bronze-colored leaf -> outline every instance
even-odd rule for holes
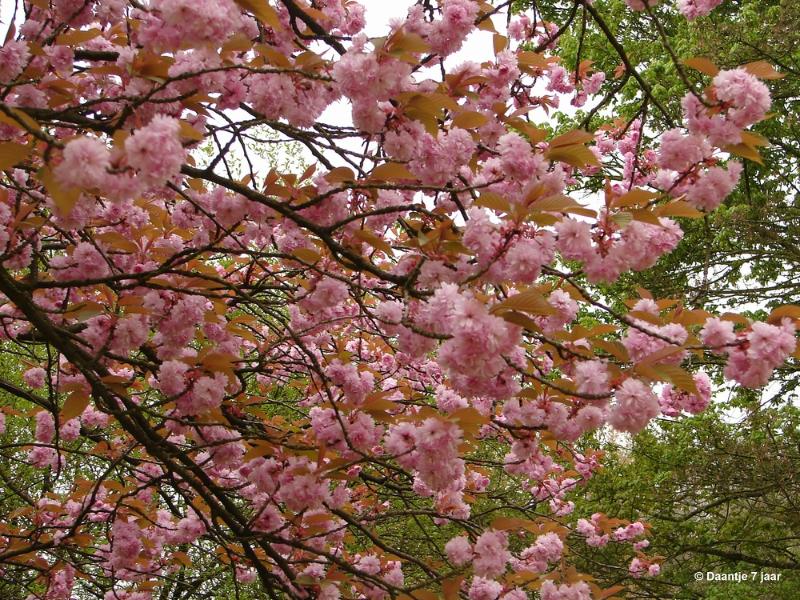
[[[694,57],[683,60],[684,64],[711,77],[715,76],[719,73],[719,69],[710,59],[702,57]]]
[[[11,168],[25,160],[31,152],[31,146],[26,144],[21,144],[13,142],[2,142],[0,145],[0,170],[6,170]]]
[[[60,412],[60,416],[63,422],[65,422],[81,415],[90,402],[90,396],[82,391],[73,391],[67,398],[64,403]]]
[[[376,180],[393,181],[415,179],[415,176],[410,172],[406,166],[400,163],[384,163],[374,168],[370,175],[370,179]]]
[[[490,120],[487,116],[479,112],[469,111],[465,112],[462,112],[456,115],[453,120],[453,126],[465,129],[472,129],[480,127],[486,124]]]
[[[550,304],[544,296],[542,292],[536,288],[531,288],[509,297],[505,300],[495,305],[491,309],[492,313],[511,310],[512,311],[519,311],[531,314],[542,315],[553,315],[558,314],[557,309]]]

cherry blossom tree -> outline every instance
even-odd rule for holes
[[[687,63],[707,78],[703,89],[687,86],[682,123],[672,123],[653,146],[643,143],[641,119],[592,132],[554,128],[560,103],[605,109],[614,98],[615,78],[634,78],[644,101],[660,105],[598,8],[588,0],[564,1],[564,22],[541,20],[538,6],[510,15],[510,3],[466,0],[420,1],[376,39],[365,36],[365,6],[345,0],[32,0],[20,4],[0,54],[0,169],[0,280],[3,366],[0,452],[8,497],[0,505],[0,566],[20,597],[142,600],[257,593],[272,598],[361,598],[580,599],[613,597],[623,586],[605,587],[570,565],[575,544],[623,547],[631,580],[659,575],[660,558],[647,553],[649,524],[602,514],[577,514],[572,499],[603,464],[602,454],[576,445],[583,435],[606,427],[635,435],[657,416],[702,412],[714,393],[709,379],[692,364],[710,354],[722,357],[727,378],[745,387],[761,387],[795,350],[796,307],[778,307],[766,322],[687,309],[679,299],[655,298],[643,288],[622,312],[606,301],[601,288],[627,272],[647,270],[683,237],[677,218],[697,218],[716,208],[738,183],[742,159],[757,160],[764,140],[748,129],[768,116],[771,95],[762,80],[782,76],[763,61],[721,71],[707,58]],[[616,74],[560,63],[558,37],[574,25],[602,30],[622,62]],[[308,168],[286,173],[254,147],[303,147]],[[484,36],[495,51],[463,61],[456,55],[469,36]],[[674,8],[693,20],[721,3],[679,0]],[[652,11],[659,2],[627,0],[632,11]],[[346,106],[348,121],[327,117]]]

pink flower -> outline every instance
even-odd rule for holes
[[[521,284],[531,284],[540,276],[542,267],[552,261],[554,256],[555,238],[549,231],[538,231],[534,237],[522,237],[515,240],[502,256],[500,260],[491,265],[487,277],[494,281],[503,281],[508,280],[515,281]]]
[[[107,170],[110,166],[110,152],[104,143],[95,137],[80,137],[67,143],[63,153],[63,161],[53,170],[56,177],[63,185],[88,189],[101,187],[107,175]]]
[[[326,501],[330,498],[327,480],[320,477],[312,471],[308,460],[304,458],[293,458],[289,458],[289,464],[278,477],[279,485],[276,498],[285,503],[290,510],[297,512],[304,510],[319,508]]]
[[[359,371],[356,365],[352,363],[343,364],[339,359],[335,359],[325,368],[325,375],[329,378],[330,382],[341,387],[345,395],[349,401],[356,405],[362,404],[365,400],[368,394],[372,392],[375,384],[375,379],[373,374],[368,371]]]
[[[613,532],[613,536],[616,541],[629,541],[644,534],[645,532],[645,526],[640,522],[636,521],[624,527],[619,527]]]
[[[683,16],[690,20],[707,15],[723,1],[721,0],[677,0],[677,3],[679,10]]]
[[[75,573],[75,569],[68,564],[51,575],[49,582],[47,591],[44,598],[46,600],[69,600],[72,596],[72,590],[74,585]]]
[[[237,6],[230,0],[158,0],[155,4],[160,11],[161,17],[165,23],[177,29],[180,33],[183,42],[187,44],[201,44],[208,41],[217,44],[222,43],[242,26],[241,14]]]
[[[773,370],[781,365],[796,349],[795,327],[792,321],[785,318],[779,327],[765,323],[754,323],[745,338],[747,343],[741,346],[732,347],[728,352],[728,362],[723,372],[726,378],[736,381],[746,387],[754,388],[763,386],[768,382]]]
[[[92,244],[88,242],[81,242],[75,246],[71,256],[58,256],[51,259],[50,263],[53,270],[54,279],[61,281],[91,279],[100,279],[109,275],[110,271],[109,265],[102,253]]]
[[[346,283],[330,277],[323,277],[316,285],[313,291],[301,300],[301,306],[306,310],[310,312],[316,312],[332,308],[344,302],[349,296],[349,289]]]
[[[685,391],[680,391],[669,384],[664,386],[661,393],[660,402],[661,410],[664,415],[674,417],[679,415],[681,411],[685,411],[691,414],[698,414],[704,410],[710,402],[712,392],[710,378],[704,373],[697,373],[693,378],[699,394],[691,394]]]
[[[23,372],[23,379],[27,385],[33,388],[41,388],[45,385],[47,373],[44,368],[38,367],[33,367]]]
[[[28,460],[31,465],[37,468],[44,468],[48,467],[55,472],[60,466],[63,466],[63,460],[55,448],[43,446],[36,446],[29,451],[28,456]]]
[[[502,575],[511,556],[508,550],[508,535],[504,532],[491,529],[481,534],[475,543],[473,564],[475,573],[479,576],[489,578],[493,578]]]
[[[780,365],[796,349],[795,329],[794,325],[790,320],[786,320],[780,327],[761,322],[756,322],[751,326],[751,330],[747,337],[749,344],[748,353],[753,360],[759,361],[765,361],[775,365]]]
[[[177,406],[182,415],[197,415],[205,413],[220,406],[225,395],[225,387],[227,383],[227,378],[224,374],[217,372],[214,377],[204,376],[198,378],[194,383],[190,393],[186,394],[178,399]]]
[[[381,569],[381,563],[379,558],[375,555],[359,556],[355,561],[354,567],[360,570],[371,575],[375,575],[379,573]]]
[[[717,98],[729,106],[727,115],[731,122],[741,129],[747,127],[764,119],[771,104],[770,94],[766,85],[753,75],[742,68],[721,71],[713,79]]]
[[[361,51],[357,46],[350,50],[334,65],[333,72],[334,77],[339,84],[342,93],[356,103],[366,103],[373,104],[381,100],[386,100],[406,89],[410,85],[411,66],[395,59],[387,58],[379,62],[375,54]]]
[[[473,580],[468,592],[468,596],[469,600],[497,600],[503,588],[501,583],[477,576],[473,578]]]
[[[130,522],[126,519],[119,519],[114,522],[111,531],[111,550],[108,560],[109,566],[113,569],[134,568],[137,560],[144,547],[142,540],[144,533],[134,522]]]
[[[256,110],[269,119],[279,119],[284,118],[293,125],[300,127],[311,127],[325,108],[339,97],[338,87],[328,83],[304,79],[301,85],[297,85],[290,75],[285,73],[266,73],[248,78],[248,98]]]
[[[42,410],[36,413],[36,422],[35,439],[41,443],[48,443],[52,441],[55,435],[55,423],[53,414],[45,410]]]
[[[690,134],[685,135],[678,129],[673,129],[664,133],[661,137],[658,158],[658,165],[663,168],[678,171],[683,171],[700,162],[710,154],[711,150],[707,141],[702,136]]]
[[[730,321],[724,321],[714,317],[707,320],[700,332],[700,338],[703,344],[714,350],[719,351],[724,350],[726,346],[735,341],[736,337],[734,330],[734,323]]]
[[[498,140],[496,149],[500,154],[502,166],[504,171],[508,176],[513,177],[522,181],[526,181],[534,174],[536,167],[536,158],[532,150],[530,143],[516,133],[507,133]]]
[[[30,52],[27,43],[22,41],[12,40],[5,43],[0,49],[0,83],[5,84],[10,83],[19,76],[26,65],[30,57]]]
[[[423,314],[425,322],[430,323],[433,329],[449,332],[453,337],[441,346],[439,354],[439,364],[447,370],[471,378],[480,378],[488,380],[507,368],[503,356],[513,354],[520,338],[520,329],[508,323],[499,317],[490,314],[485,304],[467,295],[460,294],[455,286],[444,284],[427,303]],[[461,390],[456,379],[453,387],[465,393],[475,393],[475,387]]]
[[[377,425],[372,417],[364,412],[356,412],[350,414],[345,423],[345,427],[347,432],[347,436],[350,446],[358,450],[367,451],[378,443],[383,433],[383,427]]]
[[[605,417],[605,413],[602,408],[590,405],[579,409],[574,419],[578,427],[583,431],[588,431],[599,428],[604,423]]]
[[[625,0],[626,4],[631,8],[636,11],[644,11],[646,7],[653,7],[657,6],[660,2],[660,0]]]
[[[416,428],[412,423],[406,422],[402,422],[390,427],[384,443],[384,447],[389,454],[397,458],[398,462],[402,465],[410,468],[415,464],[416,456],[411,454],[415,447],[416,443]]]
[[[61,425],[59,433],[62,440],[67,441],[73,441],[79,437],[80,433],[81,421],[77,418],[72,418]]]
[[[718,147],[741,142],[741,129],[728,119],[725,113],[709,115],[706,107],[700,99],[691,93],[687,93],[682,102],[682,106],[688,128],[691,133],[706,136],[711,144]]]
[[[468,406],[468,401],[454,391],[444,386],[439,386],[436,390],[436,404],[439,409],[446,413],[450,413]]]
[[[245,568],[237,564],[235,572],[236,580],[240,583],[247,585],[253,583],[257,580],[257,572],[253,569],[249,569]]]
[[[445,0],[442,7],[442,20],[433,23],[428,36],[428,41],[433,51],[442,56],[446,56],[455,52],[460,48],[465,38],[474,27],[474,23],[479,8],[477,3],[472,0]]]
[[[722,3],[722,0],[678,0],[678,8],[683,16],[690,20],[696,19],[698,17],[704,17]]]
[[[568,260],[579,260],[584,261],[594,254],[594,250],[591,237],[591,229],[589,224],[585,222],[567,218],[565,218],[554,226],[558,235],[558,240],[556,246],[563,257]]]
[[[186,390],[187,386],[185,379],[185,375],[189,368],[185,362],[176,360],[169,360],[163,362],[159,369],[157,386],[160,391],[168,396],[174,396]]]
[[[568,293],[561,289],[555,289],[547,299],[549,304],[556,309],[557,314],[537,319],[545,334],[552,334],[562,330],[565,325],[573,321],[577,315],[578,311],[578,304]]]
[[[462,239],[465,246],[475,253],[478,260],[478,264],[482,267],[488,266],[491,261],[495,258],[502,244],[502,239],[499,226],[491,220],[488,211],[475,207],[469,209],[468,214],[469,219],[465,227]]]
[[[659,327],[640,320],[639,325],[644,329],[657,335],[651,335],[641,329],[632,327],[628,330],[623,338],[622,342],[629,354],[631,361],[636,362],[642,362],[655,353],[670,348],[674,348],[675,352],[664,357],[656,362],[663,364],[680,363],[686,352],[677,348],[687,340],[688,333],[681,325],[674,323]],[[662,338],[671,339],[675,344],[670,344]]]
[[[548,69],[549,80],[547,88],[550,91],[567,94],[574,91],[574,86],[566,69],[560,65],[551,65]]]
[[[139,175],[149,183],[155,185],[162,185],[170,179],[179,174],[186,154],[179,137],[180,124],[177,119],[162,115],[155,115],[149,124],[135,131],[133,135],[126,139],[124,145],[129,165],[139,171]]]
[[[540,589],[540,594],[541,600],[591,600],[592,596],[590,588],[586,582],[582,581],[575,584],[556,584],[550,580],[545,580]]]
[[[193,510],[190,515],[178,521],[175,531],[170,535],[170,542],[176,544],[192,543],[206,533],[207,529],[205,522]]]
[[[741,162],[732,161],[727,164],[727,169],[720,167],[712,167],[706,171],[702,172],[695,182],[687,186],[685,193],[687,201],[697,208],[707,211],[715,210],[727,196],[731,193],[738,183],[742,168]]]
[[[113,333],[110,348],[113,352],[122,355],[128,354],[131,350],[138,349],[147,339],[149,335],[149,328],[147,320],[144,315],[132,315],[119,319],[113,326]]]
[[[659,401],[650,388],[640,381],[635,379],[626,379],[615,393],[615,402],[611,407],[607,421],[617,430],[632,433],[636,433],[644,429],[648,422],[660,413]]]
[[[631,561],[629,568],[629,572],[633,578],[640,578],[644,576],[657,576],[661,571],[660,566],[656,563],[652,563],[637,557]]]
[[[516,571],[528,571],[540,573],[545,572],[548,568],[549,563],[557,562],[561,558],[563,550],[563,542],[556,533],[548,533],[539,536],[536,540],[534,544],[523,550],[520,554],[520,558],[513,566]]]
[[[608,393],[609,389],[609,376],[606,363],[599,360],[593,360],[589,361],[581,361],[576,364],[574,368],[574,380],[577,387],[577,391],[582,394],[600,395]]]
[[[417,460],[416,467],[423,482],[433,490],[437,491],[445,489],[464,475],[464,462],[459,457],[459,446],[462,440],[462,430],[455,424],[431,417],[425,420],[414,432],[417,452]]]
[[[450,562],[457,567],[462,566],[470,562],[473,557],[473,552],[471,544],[466,536],[459,536],[451,539],[445,546],[445,551]]]
[[[260,510],[253,523],[253,529],[257,531],[268,532],[272,532],[284,526],[285,520],[276,506],[271,504]]]
[[[598,93],[603,83],[606,79],[606,76],[604,72],[596,72],[589,77],[583,80],[583,87],[586,94],[592,95]]]
[[[454,177],[459,167],[468,164],[477,146],[470,133],[463,129],[453,127],[449,131],[439,132],[436,138],[426,133],[423,137],[422,143],[416,148],[415,157],[409,164],[410,169],[423,183],[431,185],[443,185]]]

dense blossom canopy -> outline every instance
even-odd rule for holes
[[[365,6],[351,0],[25,0],[0,54],[0,325],[1,351],[18,365],[3,375],[0,446],[10,469],[37,483],[17,490],[3,468],[3,477],[20,502],[0,516],[1,575],[33,598],[187,598],[256,584],[270,598],[432,598],[580,600],[614,595],[570,566],[571,547],[625,546],[631,578],[659,575],[660,558],[647,553],[648,524],[577,513],[572,498],[602,465],[602,456],[580,444],[583,435],[606,428],[636,434],[657,417],[701,412],[712,399],[713,383],[693,366],[703,357],[726,361],[725,377],[746,387],[760,387],[796,348],[794,308],[780,308],[765,322],[689,309],[678,300],[654,299],[645,289],[621,311],[606,303],[597,286],[652,266],[683,238],[677,218],[696,218],[718,207],[739,181],[743,158],[757,160],[762,138],[747,130],[768,115],[771,95],[762,80],[780,76],[762,62],[720,72],[708,59],[689,63],[707,76],[707,88],[686,89],[683,120],[652,145],[644,118],[593,131],[550,129],[558,105],[597,106],[623,72],[636,74],[626,55],[617,75],[561,63],[554,53],[563,24],[542,21],[535,9],[508,16],[509,3],[466,0],[420,1],[376,39],[365,36]],[[251,154],[253,146],[286,143],[302,146],[309,168],[288,173]],[[495,51],[462,63],[455,55],[471,35],[488,38]],[[720,1],[678,0],[675,7],[689,19],[706,16]],[[592,1],[574,0],[586,20],[612,34]],[[626,0],[635,11],[653,11],[657,1]],[[346,106],[349,125],[327,117]]]

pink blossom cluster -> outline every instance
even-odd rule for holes
[[[352,412],[347,415],[338,415],[334,409],[326,409],[318,407],[313,407],[310,412],[311,425],[318,441],[333,449],[345,452],[351,447],[356,450],[368,450],[376,446],[383,436],[384,428],[377,424],[371,416],[363,412]]]
[[[561,559],[564,547],[563,540],[555,533],[551,532],[538,536],[534,544],[524,549],[519,555],[519,559],[515,560],[512,565],[515,571],[532,571],[538,573],[543,573],[547,571],[550,564],[558,562]]]
[[[64,184],[84,189],[93,189],[103,187],[109,178],[108,171],[111,165],[111,152],[101,140],[91,137],[79,137],[67,143],[63,153],[63,161],[55,168],[55,174]]]
[[[462,432],[456,424],[430,417],[416,427],[409,423],[401,423],[390,428],[385,441],[385,447],[404,467],[416,469],[422,482],[430,489],[436,491],[443,491],[454,485],[458,487],[463,486],[464,462],[459,456],[459,445],[462,440]]]
[[[651,8],[657,6],[660,2],[660,0],[625,0],[627,5],[634,10],[639,11],[644,11],[647,7]]]
[[[687,93],[682,102],[688,133],[684,134],[678,129],[671,130],[662,135],[656,163],[664,170],[655,173],[652,180],[657,187],[666,188],[674,196],[682,195],[697,208],[707,211],[715,209],[733,190],[739,181],[742,165],[736,161],[729,161],[726,167],[718,166],[718,159],[713,156],[714,149],[740,143],[744,129],[764,119],[771,104],[769,89],[753,75],[742,68],[720,71],[713,79],[710,93],[705,100],[693,93]]]
[[[586,582],[582,581],[574,584],[557,584],[549,580],[545,580],[540,589],[540,595],[542,600],[589,600],[592,598],[591,589]]]
[[[175,118],[162,115],[155,115],[149,124],[137,130],[126,140],[124,145],[128,163],[132,168],[137,170],[138,176],[153,185],[161,185],[178,175],[185,159],[186,153],[179,138],[180,124]]]
[[[107,260],[103,253],[94,245],[88,242],[80,242],[74,248],[70,256],[61,255],[53,258],[51,264],[55,278],[62,281],[71,280],[100,279],[110,275],[110,268]]]
[[[660,574],[661,570],[660,565],[657,563],[644,560],[636,556],[631,562],[629,566],[629,573],[635,578],[640,578],[644,576],[652,576],[654,577]]]
[[[600,521],[604,515],[596,513],[591,516],[591,520],[581,518],[577,521],[576,530],[586,538],[587,545],[594,547],[604,547],[610,542],[610,534],[604,533],[600,525]]]
[[[599,229],[593,232],[591,226],[586,222],[573,219],[562,219],[555,227],[558,236],[556,247],[565,259],[583,261],[587,277],[590,282],[607,282],[615,280],[624,272],[630,270],[640,271],[653,265],[659,257],[673,250],[681,239],[683,234],[678,225],[671,219],[661,217],[658,225],[633,220],[621,229],[609,219],[602,221]]]
[[[724,370],[725,377],[746,387],[755,388],[765,385],[775,369],[779,367],[796,350],[795,325],[790,319],[783,319],[779,325],[757,322],[746,329],[736,333],[732,322],[709,317],[700,333],[701,341],[720,354],[727,354],[728,360]]]
[[[488,578],[497,578],[505,572],[507,564],[511,557],[511,555],[508,550],[508,538],[505,532],[489,529],[481,534],[475,542],[473,564],[474,571],[478,576]]]
[[[15,80],[22,72],[30,58],[30,52],[27,42],[12,40],[7,42],[0,47],[0,83],[7,84]]]
[[[708,376],[704,373],[698,373],[693,376],[694,383],[697,389],[697,393],[693,394],[682,390],[678,390],[670,384],[665,385],[662,390],[659,400],[661,408],[661,412],[666,416],[675,417],[681,414],[682,411],[692,414],[698,414],[705,410],[710,403],[712,391],[711,382]]]
[[[722,3],[722,0],[677,0],[677,5],[682,15],[688,19],[691,20],[710,14],[718,5]]]
[[[606,412],[603,405],[589,404],[577,407],[572,410],[566,404],[546,395],[542,395],[534,401],[523,401],[518,398],[513,398],[505,402],[503,409],[503,416],[509,423],[520,426],[535,428],[545,427],[552,432],[556,439],[575,440],[583,433],[597,428],[605,421]]]
[[[458,392],[473,395],[486,393],[495,397],[507,397],[514,393],[513,380],[508,374],[509,369],[505,358],[517,354],[521,332],[520,328],[509,323],[501,318],[489,313],[485,304],[462,292],[454,284],[443,284],[425,305],[418,318],[420,325],[436,333],[451,336],[439,347],[438,362],[450,377],[453,388]]]
[[[406,26],[410,32],[423,36],[431,47],[432,51],[443,57],[451,54],[459,50],[468,34],[474,29],[474,24],[478,11],[478,4],[471,0],[444,0],[441,7],[441,18],[430,23],[424,20],[422,6],[417,6],[410,9]]]
[[[75,568],[68,564],[53,574],[50,578],[44,600],[71,600],[75,579]]]
[[[322,81],[300,79],[286,73],[265,73],[248,78],[247,98],[255,109],[266,118],[276,120],[283,118],[296,127],[310,127],[316,120],[327,106],[336,100],[340,94],[337,87]]]
[[[242,15],[240,11],[232,0],[213,1],[209,0],[159,0],[153,3],[165,26],[174,28],[180,31],[183,43],[192,44],[202,44],[208,42],[219,42],[225,40],[233,33],[242,27]]]
[[[636,433],[645,428],[649,421],[660,414],[660,407],[658,399],[650,387],[640,380],[628,378],[615,390],[614,402],[611,406],[608,415],[608,423],[619,431]]]
[[[460,168],[468,164],[476,148],[475,142],[470,134],[466,130],[454,127],[447,132],[439,134],[435,137],[427,133],[422,134],[417,146],[413,160],[408,164],[411,170],[424,183],[431,185],[442,185],[453,178]]]

